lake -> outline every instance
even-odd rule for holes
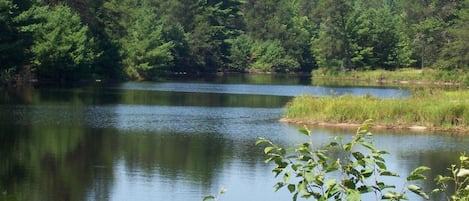
[[[274,193],[273,186],[277,181],[271,172],[272,166],[264,163],[263,148],[253,145],[259,137],[265,137],[281,145],[289,146],[308,140],[297,131],[299,127],[278,122],[283,112],[283,106],[295,96],[305,94],[320,96],[336,96],[344,94],[363,95],[369,94],[382,98],[402,98],[408,96],[408,92],[397,88],[315,86],[308,77],[289,75],[227,75],[198,78],[177,78],[153,82],[130,82],[113,84],[99,83],[83,86],[38,86],[0,91],[0,194],[0,200],[76,201],[95,200],[110,200],[115,201],[142,200],[201,201],[204,196],[217,193],[220,188],[225,187],[228,191],[221,197],[221,201],[292,200],[286,189]],[[422,184],[427,191],[431,191],[434,175],[446,173],[446,167],[457,160],[459,153],[469,149],[469,140],[459,135],[411,132],[373,131],[375,146],[390,152],[386,157],[389,169],[405,176],[413,169],[421,165],[431,166],[429,181]],[[319,147],[335,136],[352,137],[354,130],[313,128],[313,143]],[[387,180],[398,186],[403,186],[403,179]],[[409,194],[412,200],[420,199]]]

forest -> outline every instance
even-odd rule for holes
[[[469,66],[469,0],[272,0],[0,0],[0,81],[4,82],[25,77],[56,81],[105,79],[120,80],[151,80],[165,75],[179,73],[187,74],[227,72],[311,72],[314,68],[332,72],[337,71],[412,68],[432,68],[444,71],[465,72]]]

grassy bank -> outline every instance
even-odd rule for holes
[[[305,95],[294,98],[287,106],[284,120],[290,122],[319,124],[317,123],[338,124],[359,124],[368,119],[373,119],[375,124],[381,127],[392,128],[425,128],[437,130],[469,130],[469,92],[465,91],[431,91],[416,91],[411,97],[404,99],[379,99],[371,96],[355,97],[348,95],[337,97],[316,97]]]
[[[335,72],[331,72],[324,69],[320,69],[312,71],[313,82],[316,84],[326,84],[349,83],[357,84],[355,82],[361,82],[363,83],[380,85],[385,84],[410,84],[443,85],[448,85],[452,86],[456,85],[465,86],[469,86],[469,73],[457,71],[443,71],[429,68],[421,69],[416,69],[404,68],[393,71],[382,70],[358,71]]]

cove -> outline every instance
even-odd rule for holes
[[[19,90],[3,90],[0,99],[0,152],[2,157],[0,168],[0,192],[6,192],[6,196],[19,200],[172,200],[177,201],[202,200],[203,196],[217,192],[222,186],[229,190],[220,199],[224,201],[247,200],[291,200],[291,195],[285,190],[274,192],[272,186],[277,182],[270,171],[272,167],[264,163],[262,148],[253,144],[260,137],[265,137],[283,145],[293,145],[306,139],[298,133],[298,127],[278,122],[283,113],[283,107],[296,94],[307,93],[326,96],[347,93],[358,95],[370,94],[380,97],[400,98],[407,93],[397,88],[329,87],[316,86],[295,76],[279,77],[272,75],[245,76],[239,75],[228,75],[223,77],[196,79],[176,79],[159,82],[130,82],[118,84],[99,84],[76,87],[66,87],[36,86]],[[386,159],[389,163],[389,169],[404,175],[417,166],[424,165],[431,167],[428,183],[423,184],[425,189],[432,189],[434,175],[443,173],[448,165],[456,161],[459,153],[468,149],[468,141],[465,137],[433,133],[397,133],[374,131],[376,147],[390,152]],[[314,145],[320,147],[334,136],[352,137],[354,130],[313,128]],[[390,181],[399,186],[404,182],[397,179]],[[419,199],[410,195],[411,200]]]

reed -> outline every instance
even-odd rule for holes
[[[285,118],[291,122],[322,123],[341,124],[345,123],[358,124],[368,119],[373,119],[375,124],[378,126],[389,128],[406,128],[420,126],[438,130],[468,130],[469,126],[469,92],[460,90],[456,91],[443,91],[438,91],[425,93],[416,91],[409,98],[403,99],[381,99],[371,96],[355,97],[350,95],[346,95],[338,97],[314,97],[309,95],[305,95],[294,98],[286,107]]]

